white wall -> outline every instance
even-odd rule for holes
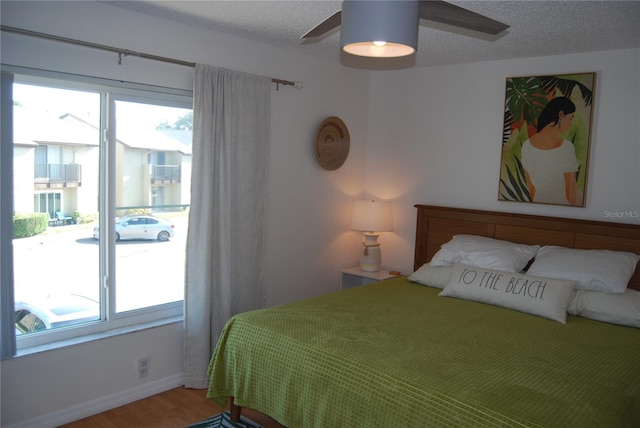
[[[266,293],[268,306],[339,289],[340,269],[357,263],[358,233],[348,231],[351,201],[363,191],[369,84],[369,73],[208,31],[125,11],[117,7],[97,2],[0,2],[2,24],[193,62],[198,62],[271,77],[303,82],[304,90],[273,86],[270,160]],[[150,330],[2,362],[0,373],[2,384],[1,425],[37,426],[62,423],[74,416],[82,416],[122,397],[132,398],[180,383],[182,374],[182,335],[180,326],[171,325]],[[187,89],[191,89],[193,69],[127,56],[119,66],[115,54],[2,32],[0,52],[2,63]],[[331,172],[321,169],[315,161],[314,146],[318,125],[331,114],[341,117],[350,129],[351,153],[343,168]],[[135,373],[135,361],[142,355],[149,355],[152,363],[149,377],[142,383]]]
[[[33,210],[34,199],[33,198],[33,188],[20,185],[24,183],[32,184],[34,175],[34,164],[35,160],[33,147],[18,146],[14,151],[14,187],[16,195],[14,197],[14,212],[29,212]]]
[[[148,396],[184,384],[182,369],[182,322],[169,325],[72,346],[53,351],[42,352],[3,361],[0,366],[1,402],[0,427],[49,427],[56,426]],[[150,358],[149,377],[138,380],[137,359],[146,356]]]
[[[391,73],[381,72],[373,74],[371,87],[366,189],[377,197],[395,200],[396,232],[380,236],[386,264],[406,272],[412,270],[416,203],[600,220],[640,223],[640,217],[608,218],[606,211],[640,211],[640,49],[625,50],[491,62],[408,70]],[[507,77],[596,71],[597,77],[585,208],[497,201],[504,104],[505,81]]]
[[[3,24],[145,52],[291,80],[304,81],[303,91],[287,88],[273,89],[270,161],[267,278],[267,305],[273,305],[338,289],[340,268],[356,264],[360,235],[349,230],[350,203],[366,190],[371,196],[394,201],[396,231],[381,236],[384,263],[408,273],[412,269],[416,203],[422,203],[605,220],[603,210],[637,210],[640,199],[639,106],[640,51],[630,50],[386,72],[366,73],[210,32],[127,12],[113,6],[80,2],[1,2]],[[598,71],[594,126],[586,209],[497,202],[497,187],[505,78],[510,76],[574,72]],[[2,425],[64,422],[64,418],[94,409],[121,396],[129,397],[180,382],[182,333],[178,324],[3,362],[0,371],[2,387]],[[191,89],[192,71],[181,66],[161,64],[129,57],[118,67],[116,55],[2,33],[2,62]],[[313,144],[319,123],[328,115],[339,115],[349,127],[352,148],[345,165],[336,171],[323,171],[315,162]],[[135,377],[135,360],[143,354],[151,357],[150,377],[146,384]]]

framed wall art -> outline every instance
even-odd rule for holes
[[[512,77],[506,79],[503,129],[498,200],[585,207],[585,202],[596,77],[596,73],[571,74],[522,77]]]

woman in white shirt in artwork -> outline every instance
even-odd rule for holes
[[[569,129],[576,109],[574,103],[565,97],[556,97],[547,104],[538,118],[537,133],[523,143],[521,154],[521,159],[525,172],[525,177],[532,201],[536,202],[567,205],[580,205],[582,201],[577,183],[577,173],[579,166],[573,143],[560,136]]]

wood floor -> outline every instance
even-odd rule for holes
[[[183,428],[190,424],[206,419],[223,411],[218,405],[205,397],[206,390],[189,389],[180,387],[93,416],[62,426],[62,428]],[[284,428],[272,419],[260,413],[247,409],[243,409],[243,415],[266,428]]]

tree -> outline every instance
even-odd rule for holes
[[[157,125],[156,130],[192,130],[193,126],[193,112],[190,111],[183,116],[179,117],[171,126],[165,119],[165,121]]]

